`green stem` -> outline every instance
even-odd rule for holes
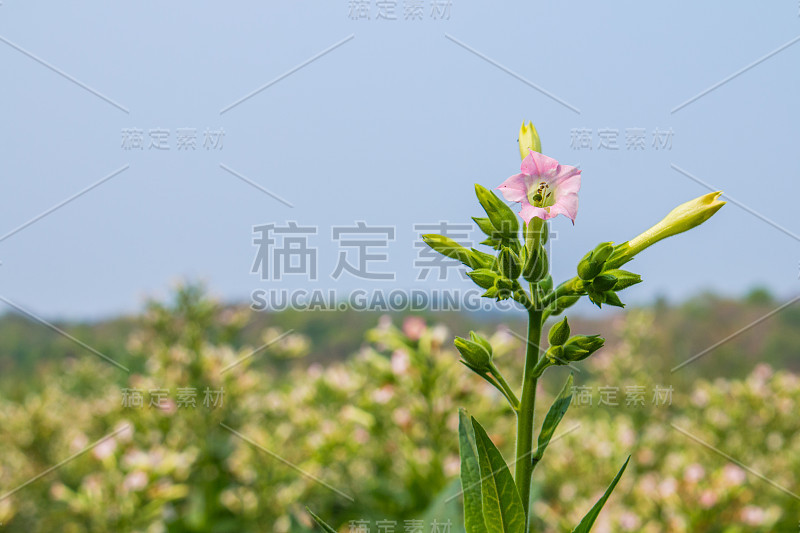
[[[540,355],[539,345],[542,327],[542,311],[534,308],[529,311],[529,319],[527,337],[526,359],[524,373],[521,402],[517,418],[517,434],[515,476],[516,482],[522,501],[527,522],[529,512],[530,488],[533,468],[531,455],[533,451],[534,416],[537,382],[535,371]]]
[[[495,380],[500,390],[504,395],[515,412],[519,411],[519,401],[515,394],[493,362],[492,361],[489,372]]]

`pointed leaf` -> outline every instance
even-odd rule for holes
[[[317,524],[327,533],[338,533],[335,529],[326,523],[319,517],[314,513],[306,506],[306,511],[310,514]]]
[[[475,434],[480,467],[482,503],[485,531],[489,533],[524,533],[526,521],[521,498],[512,476],[505,461],[482,427],[473,416],[472,423]]]
[[[620,479],[627,466],[630,459],[630,455],[603,495],[573,531],[573,533],[588,533],[591,529],[601,510]]]
[[[423,241],[436,251],[450,258],[458,260],[471,268],[478,268],[482,265],[473,257],[473,252],[448,237],[436,234],[422,234]]]
[[[493,227],[502,235],[504,239],[518,239],[519,224],[517,216],[506,203],[495,195],[495,194],[479,184],[475,184],[475,191],[478,199],[485,211]]]
[[[532,460],[534,467],[540,461],[556,429],[566,412],[570,404],[572,397],[573,376],[571,373],[559,395],[553,403],[548,412],[543,423],[538,439],[537,448]]]
[[[466,533],[484,533],[484,523],[482,511],[481,492],[481,479],[477,448],[473,426],[468,415],[465,410],[459,408],[459,440],[461,460],[461,481],[464,504],[464,516]]]
[[[472,218],[482,232],[489,237],[493,239],[495,235],[496,231],[490,219],[483,217],[472,217]]]

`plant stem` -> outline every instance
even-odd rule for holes
[[[529,311],[526,357],[523,381],[521,402],[517,417],[517,431],[515,477],[516,482],[522,501],[527,522],[529,511],[530,487],[533,468],[531,455],[533,451],[534,416],[537,382],[535,370],[540,354],[539,345],[542,327],[542,311],[533,306]]]

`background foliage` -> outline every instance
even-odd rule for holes
[[[513,420],[498,393],[458,364],[451,336],[474,327],[492,339],[498,365],[519,376],[523,353],[519,322],[501,326],[493,315],[478,321],[454,315],[380,317],[370,313],[306,313],[256,314],[210,300],[197,285],[179,288],[171,302],[150,304],[144,315],[95,324],[62,325],[73,335],[132,369],[128,375],[67,340],[13,314],[0,319],[0,492],[6,493],[113,431],[120,433],[0,501],[0,521],[5,531],[307,531],[311,527],[304,504],[346,532],[350,521],[422,519],[459,522],[458,473],[457,407],[467,404],[508,459],[511,455]],[[779,305],[765,291],[755,291],[739,302],[705,295],[676,308],[663,304],[627,312],[602,322],[574,321],[573,332],[603,332],[609,345],[578,367],[574,384],[592,389],[593,405],[573,404],[548,451],[548,461],[535,471],[533,492],[536,531],[561,531],[576,523],[600,495],[628,453],[634,458],[601,515],[594,531],[796,531],[800,502],[686,435],[695,436],[795,494],[800,450],[800,380],[797,376],[800,313],[794,305],[675,373],[669,369]],[[179,387],[197,388],[197,407],[180,407],[174,402]],[[122,406],[124,387],[146,391],[143,408]],[[171,402],[161,409],[148,407],[149,389],[169,389]],[[203,407],[203,389],[224,390],[223,406]],[[671,405],[653,405],[654,387],[673,387]],[[625,405],[628,387],[645,388],[645,405]],[[617,388],[617,405],[599,405],[599,388]],[[546,406],[564,379],[546,379],[555,389],[540,391]],[[307,476],[281,462],[296,464]]]

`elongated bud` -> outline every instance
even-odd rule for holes
[[[486,349],[491,357],[493,353],[493,349],[491,345],[488,340],[471,330],[469,334],[471,340],[481,345]]]
[[[466,273],[480,288],[489,289],[493,287],[500,276],[492,270],[485,268],[481,268]]]
[[[543,247],[540,246],[528,252],[522,274],[525,280],[534,283],[543,279],[547,276],[549,269],[549,262],[547,254]]]
[[[680,205],[672,210],[668,215],[657,224],[633,239],[616,247],[613,255],[609,262],[609,268],[616,268],[631,260],[638,253],[655,243],[666,238],[686,231],[700,225],[713,216],[726,202],[718,199],[722,192],[716,191],[702,196]]]
[[[604,345],[605,339],[598,335],[585,336],[583,335],[578,335],[569,339],[564,346],[564,359],[572,362],[582,360],[598,350]]]
[[[548,335],[548,341],[551,346],[563,345],[570,337],[570,328],[566,315],[562,320],[553,325],[550,329]]]
[[[578,263],[577,270],[578,275],[582,280],[591,281],[595,277],[600,274],[603,268],[603,264],[591,259],[583,259]]]
[[[505,277],[511,280],[515,280],[519,278],[522,270],[520,259],[510,248],[504,247],[503,246],[498,257],[498,266],[501,274]]]
[[[454,343],[467,365],[475,371],[481,373],[489,370],[492,357],[489,351],[480,343],[465,339],[461,337],[456,337]]]
[[[521,158],[524,160],[528,155],[531,150],[541,153],[541,142],[537,132],[533,124],[529,121],[527,125],[523,121],[519,134],[519,145]]]
[[[591,283],[593,290],[600,292],[604,292],[610,290],[616,286],[617,280],[616,276],[611,275],[606,272],[595,277]]]
[[[613,242],[605,242],[596,246],[592,253],[592,260],[602,264],[611,256],[614,250]]]
[[[613,287],[613,291],[619,291],[641,282],[642,280],[640,275],[620,269],[611,269],[603,272],[603,275],[607,275],[615,277],[617,281]]]

